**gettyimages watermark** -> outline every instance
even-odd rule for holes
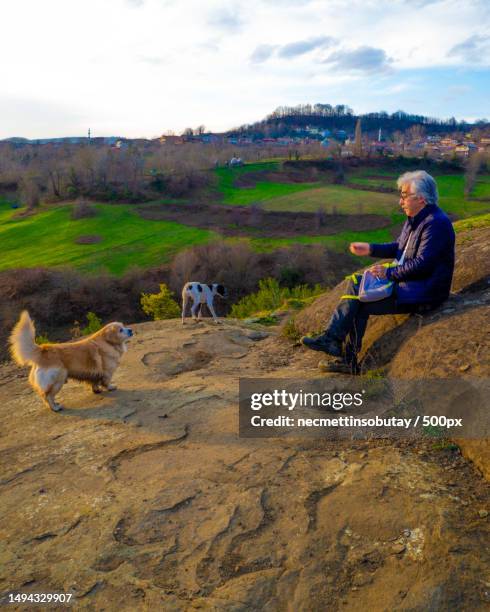
[[[369,379],[362,378],[346,379],[323,378],[307,380],[281,379],[259,379],[241,378],[239,384],[239,433],[241,437],[314,437],[332,439],[358,439],[378,437],[413,437],[490,438],[490,379],[430,379],[406,380],[379,378]]]

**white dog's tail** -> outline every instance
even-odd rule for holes
[[[38,361],[42,351],[35,341],[35,327],[27,311],[23,311],[18,322],[14,328],[9,339],[10,345],[10,352],[15,362],[21,366],[34,363]]]

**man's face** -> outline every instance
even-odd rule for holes
[[[413,193],[409,184],[403,184],[400,193],[400,198],[399,202],[402,209],[407,216],[412,217],[416,215],[425,205],[425,200],[421,197],[414,194]]]

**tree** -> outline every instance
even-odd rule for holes
[[[22,179],[20,189],[20,201],[28,210],[32,210],[38,207],[40,203],[40,191],[38,186],[34,179],[30,178]]]
[[[476,182],[476,178],[484,160],[483,159],[483,155],[477,153],[469,157],[464,177],[465,181],[464,186],[464,197],[467,198],[471,195],[471,193],[475,186]]]
[[[359,157],[361,157],[362,153],[362,135],[361,124],[361,120],[360,117],[357,121],[355,130],[355,134],[354,153]]]

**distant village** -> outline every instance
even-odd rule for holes
[[[353,134],[341,129],[335,130],[307,126],[291,129],[289,136],[273,137],[255,137],[248,135],[239,136],[206,132],[194,133],[189,128],[183,135],[165,134],[155,139],[107,137],[72,137],[30,140],[22,138],[11,138],[0,141],[0,148],[7,145],[21,148],[26,145],[43,145],[55,148],[66,145],[90,144],[94,146],[108,146],[115,150],[123,150],[133,146],[140,148],[171,147],[192,143],[211,144],[219,147],[227,145],[240,148],[257,147],[275,147],[289,151],[289,157],[294,155],[295,148],[305,145],[315,145],[324,149],[326,158],[345,158],[357,156],[385,156],[392,157],[401,155],[415,157],[429,157],[436,160],[466,158],[475,153],[490,153],[490,134],[480,128],[457,135],[452,134],[424,135],[423,130],[411,129],[386,135],[381,128],[375,133],[362,134],[360,125]]]

